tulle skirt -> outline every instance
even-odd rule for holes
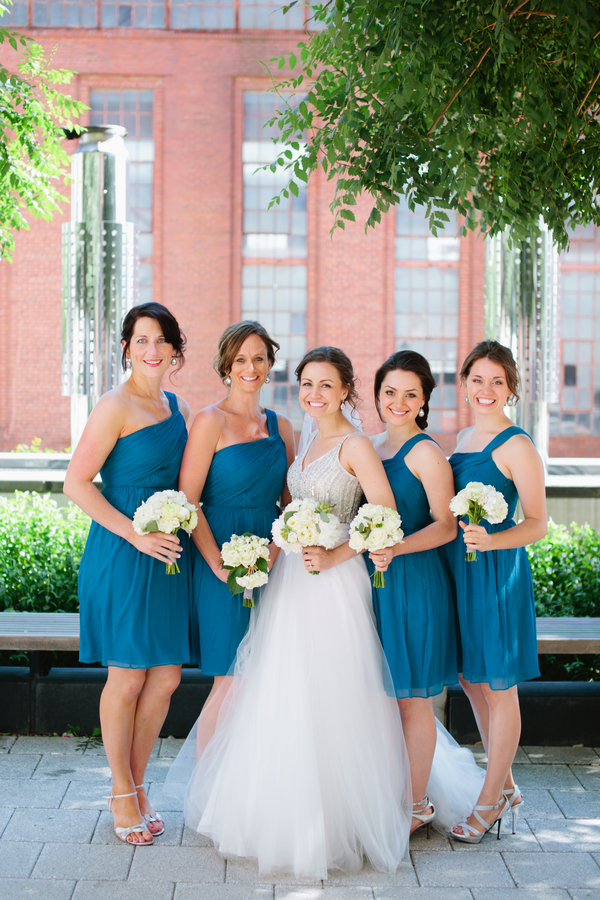
[[[370,583],[363,558],[357,557],[314,576],[306,572],[300,555],[279,556],[251,616],[249,630],[239,647],[232,678],[225,679],[216,701],[222,704],[213,738],[206,739],[206,723],[214,713],[208,704],[170,771],[165,789],[168,794],[182,796],[187,826],[210,837],[222,856],[256,858],[260,874],[290,872],[297,876],[325,879],[330,868],[358,872],[366,856],[377,870],[392,874],[407,857],[412,798],[408,761],[398,704],[388,693],[391,681],[373,620]],[[484,777],[468,751],[461,751],[440,725],[444,738],[438,741],[438,776],[432,782],[436,800],[443,808],[442,827],[449,827],[471,811]],[[453,781],[449,799],[444,784],[454,777],[452,758],[461,753],[469,773]]]

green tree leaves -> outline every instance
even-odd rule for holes
[[[510,226],[513,238],[521,241],[543,218],[561,249],[568,244],[568,230],[577,224],[600,223],[600,208],[597,201],[600,173],[600,0],[334,0],[315,9],[315,16],[327,26],[297,46],[293,61],[297,72],[276,88],[289,91],[308,90],[299,106],[291,104],[277,116],[284,142],[306,133],[309,140],[299,159],[283,160],[293,177],[307,176],[320,165],[335,182],[334,227],[344,227],[347,209],[363,191],[372,196],[374,204],[366,227],[376,224],[401,193],[407,196],[410,207],[425,206],[433,234],[440,222],[439,210],[453,209],[466,219],[462,231],[476,228],[493,235]]]
[[[64,135],[60,126],[72,130],[78,128],[73,122],[87,106],[64,94],[58,86],[69,84],[73,74],[69,71],[52,69],[42,47],[32,39],[0,26],[0,44],[4,51],[9,47],[20,55],[13,59],[5,51],[0,68],[0,259],[11,259],[14,248],[14,232],[28,227],[26,213],[48,220],[64,198],[59,189],[59,183],[68,174],[69,158],[61,143]],[[7,11],[6,0],[0,2],[0,14]]]

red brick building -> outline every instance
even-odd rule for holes
[[[370,393],[375,368],[397,347],[410,346],[427,354],[440,383],[432,403],[431,430],[450,452],[456,431],[468,423],[470,414],[456,383],[457,366],[483,333],[484,243],[473,236],[458,240],[452,224],[444,236],[430,237],[421,218],[401,205],[367,236],[362,227],[370,204],[358,209],[356,224],[330,238],[332,186],[320,172],[297,197],[271,212],[265,208],[282,181],[256,167],[272,159],[272,144],[264,124],[276,108],[264,62],[294,48],[303,35],[304,8],[297,6],[284,18],[277,1],[237,0],[16,0],[11,15],[14,28],[31,33],[49,51],[56,47],[52,64],[77,71],[70,92],[90,106],[89,122],[126,125],[130,158],[129,218],[137,222],[140,234],[140,298],[161,301],[174,311],[188,337],[187,364],[173,382],[195,411],[223,394],[211,364],[219,334],[228,323],[247,317],[260,318],[282,345],[281,360],[264,402],[296,415],[293,368],[306,348],[323,343],[338,344],[351,356],[361,380],[367,428],[376,426]],[[70,443],[69,399],[60,395],[61,343],[61,224],[70,216],[68,205],[49,223],[32,222],[31,231],[19,235],[13,264],[0,263],[0,339],[3,364],[0,374],[0,449],[8,450],[39,435],[45,446],[61,449]],[[594,227],[578,234],[562,264],[561,402],[551,416],[551,454],[600,457],[600,240]]]

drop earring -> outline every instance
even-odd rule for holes
[[[470,402],[469,399],[468,395],[466,396],[465,397],[465,402],[468,403]]]
[[[425,414],[423,408],[420,408],[419,412],[418,413],[418,417],[424,417]]]
[[[171,366],[176,366],[177,364],[177,359],[176,357],[172,357],[171,362]]]
[[[265,384],[269,384],[271,380],[269,375],[267,375],[265,379]]]
[[[126,359],[125,364],[125,368],[127,369],[131,369],[132,366],[131,361],[130,359]]]
[[[344,410],[346,406],[345,401],[342,401],[340,405],[340,409],[343,410]]]
[[[224,380],[224,384],[227,386],[230,386],[232,382],[231,383],[231,378],[230,376],[226,376]]]

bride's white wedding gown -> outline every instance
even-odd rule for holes
[[[201,716],[169,774],[166,791],[177,794],[177,785],[184,787],[185,824],[211,838],[221,855],[256,858],[261,875],[281,870],[324,880],[329,869],[360,870],[366,855],[375,868],[391,874],[407,855],[412,799],[408,761],[397,701],[386,693],[384,683],[389,675],[373,619],[370,580],[361,555],[315,576],[306,572],[301,555],[278,556],[251,618],[249,629],[239,648],[232,679],[223,684],[224,699],[214,735],[196,763],[198,740],[203,724]],[[310,496],[334,505],[347,541],[348,526],[363,498],[359,482],[338,462],[341,444],[302,470],[302,459],[297,459],[289,469],[288,482],[294,500]],[[455,788],[456,797],[439,796],[452,824],[471,810],[483,778],[470,756],[461,758],[469,773]],[[438,781],[445,782],[443,759],[438,759]],[[447,745],[456,756],[467,752]],[[448,734],[437,742],[442,751]]]

